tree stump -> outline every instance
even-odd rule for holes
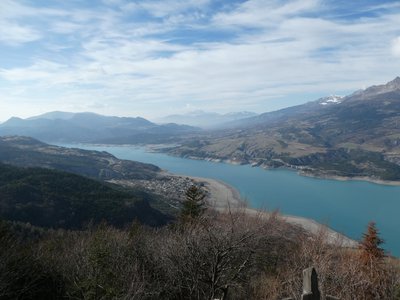
[[[311,268],[305,269],[303,272],[303,289],[302,300],[321,300],[321,295],[318,286],[318,277],[316,272],[314,268],[312,266]]]

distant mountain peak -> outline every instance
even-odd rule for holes
[[[318,99],[319,104],[324,106],[328,105],[332,105],[339,104],[341,103],[344,97],[336,95],[332,95]]]
[[[386,84],[386,86],[390,87],[394,89],[400,89],[400,78],[398,75],[396,78]]]
[[[393,92],[398,91],[400,91],[400,77],[396,77],[396,78],[389,82],[385,84],[372,86],[364,90],[357,91],[351,95],[349,96],[356,96],[366,98],[372,97],[381,94]]]
[[[158,125],[140,117],[128,117],[106,116],[90,112],[72,113],[57,111],[26,119],[12,118],[4,123],[0,124],[0,135],[17,135],[30,136],[43,141],[70,143],[89,143],[134,144],[146,142],[149,143],[162,143],[169,142],[172,138],[185,133],[198,131],[200,129],[189,126],[179,126],[175,124],[162,125]]]
[[[20,126],[21,122],[25,121],[21,118],[17,117],[12,117],[8,119],[8,120],[1,124],[1,126]]]
[[[73,118],[73,116],[76,114],[71,112],[55,111],[51,111],[53,112],[49,112],[39,115],[28,118],[26,119],[29,120],[43,119],[54,120],[58,119],[67,120]]]

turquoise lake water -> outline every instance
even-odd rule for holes
[[[400,187],[388,186],[359,181],[342,181],[319,179],[301,176],[295,172],[287,170],[272,170],[204,161],[193,160],[170,156],[160,153],[147,152],[142,148],[122,146],[62,145],[101,151],[106,151],[120,158],[155,164],[164,169],[177,174],[212,178],[224,181],[237,189],[253,208],[279,209],[281,213],[311,218],[328,225],[334,229],[352,238],[359,240],[364,232],[369,221],[375,221],[382,237],[385,241],[384,248],[394,255],[400,257]]]

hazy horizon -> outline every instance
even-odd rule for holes
[[[256,115],[258,114],[254,112],[244,111],[236,111],[225,113],[219,113],[211,111],[200,110],[196,110],[185,112],[187,113],[177,114],[161,115],[160,117],[152,118],[146,118],[142,116],[138,115],[113,115],[105,113],[99,113],[91,111],[78,111],[74,112],[68,111],[61,111],[55,110],[57,111],[49,111],[42,114],[36,115],[30,115],[25,117],[21,117],[17,115],[11,116],[7,119],[5,120],[0,120],[0,124],[7,121],[11,118],[15,118],[27,119],[35,117],[37,117],[50,113],[70,113],[81,114],[79,113],[86,114],[96,114],[104,116],[122,117],[126,117],[137,118],[137,117],[146,119],[153,122],[160,122],[163,118],[172,116],[176,115],[180,115],[184,116],[185,115],[189,116],[192,114],[198,113],[211,114],[216,113],[221,115],[221,116],[225,115],[229,115],[231,113],[235,114],[236,113],[253,113]]]
[[[0,85],[1,97],[0,123],[14,116],[25,118],[52,111],[84,112],[88,111],[106,115],[141,117],[151,120],[168,115],[200,110],[222,113],[245,111],[261,113],[303,103],[333,94],[344,95],[371,85],[384,84],[399,75],[400,65],[400,2],[369,0],[358,3],[345,1],[299,0],[278,1],[274,0],[224,1],[197,0],[139,1],[115,0],[91,1],[20,1],[2,0],[0,4]]]

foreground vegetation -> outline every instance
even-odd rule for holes
[[[206,208],[205,195],[199,187],[193,186],[188,189],[180,211],[173,222],[149,206],[146,200],[119,187],[69,173],[39,168],[21,168],[0,164],[0,220],[0,270],[0,299],[220,299],[281,299],[288,297],[299,299],[302,287],[301,274],[303,269],[313,266],[317,269],[323,294],[335,295],[341,299],[399,299],[400,267],[397,260],[388,258],[380,247],[381,242],[374,223],[370,225],[359,250],[346,248],[323,232],[317,235],[312,235],[299,228],[282,221],[277,214],[267,214],[251,215],[242,210],[219,212]],[[160,227],[149,227],[161,225],[160,220],[170,221],[168,225]]]
[[[381,255],[369,256],[367,250],[347,249],[341,247],[339,242],[329,244],[323,231],[317,236],[312,236],[280,220],[278,216],[250,216],[241,211],[220,213],[210,210],[193,218],[185,218],[172,225],[158,229],[146,227],[136,223],[122,230],[104,224],[81,231],[52,230],[44,232],[35,239],[24,239],[20,233],[27,227],[2,222],[0,232],[0,299],[212,299],[216,298],[231,299],[281,299],[288,296],[298,299],[301,293],[301,273],[304,268],[314,266],[318,270],[322,293],[334,295],[343,299],[396,299],[396,290],[399,285],[399,271],[394,261]],[[372,246],[376,241],[372,238]],[[29,228],[33,233],[35,228]]]

